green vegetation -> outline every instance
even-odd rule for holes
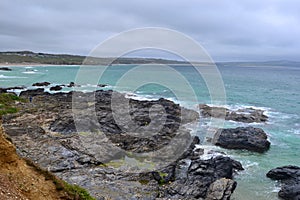
[[[0,118],[3,115],[11,113],[15,113],[19,111],[18,110],[14,105],[16,101],[22,102],[26,101],[25,100],[13,94],[7,93],[3,93],[1,94],[0,95]]]
[[[121,159],[119,160],[110,161],[107,163],[101,165],[107,167],[119,168],[120,168],[120,167],[125,165],[125,159]]]
[[[76,185],[72,185],[58,178],[50,172],[41,168],[35,164],[35,163],[30,160],[26,158],[24,158],[24,159],[28,165],[34,168],[38,173],[42,174],[45,178],[45,180],[51,180],[54,184],[56,188],[58,191],[62,190],[68,193],[68,195],[72,197],[72,199],[85,200],[94,200],[96,199],[91,196],[90,196],[88,192],[84,189]]]
[[[0,55],[0,63],[34,63],[47,64],[62,65],[66,64],[67,65],[80,65],[83,61],[85,57],[83,56],[67,55],[61,54],[55,55],[53,54],[35,53],[28,51],[22,51],[20,52],[1,52]]]
[[[113,64],[149,64],[153,63],[166,64],[185,64],[186,62],[170,60],[150,58],[116,58],[118,59],[108,58],[90,57],[86,60],[86,56],[75,55],[59,54],[36,53],[29,51],[19,51],[17,52],[0,52],[0,63],[25,63],[23,64],[30,63],[42,64],[65,65],[81,65],[85,60],[85,64],[91,65],[95,65],[108,64],[114,59]]]
[[[16,101],[24,101],[24,100],[17,96],[13,94],[9,93],[4,93],[0,94],[0,104],[6,105],[12,103],[14,103]]]
[[[145,185],[146,185],[151,181],[147,180],[139,180],[140,184]]]
[[[95,198],[91,197],[88,192],[84,189],[76,185],[72,185],[65,182],[64,183],[64,189],[70,194],[75,197],[79,197],[79,199],[84,200],[95,200]]]
[[[158,181],[159,185],[163,185],[169,183],[164,179],[169,175],[166,173],[162,172],[158,172],[159,176],[160,176],[160,180]]]

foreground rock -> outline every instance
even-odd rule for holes
[[[219,129],[216,134],[214,140],[215,145],[220,146],[224,148],[231,149],[245,149],[251,151],[262,153],[268,150],[270,146],[270,142],[267,139],[267,135],[263,130],[259,128],[249,127],[240,127],[236,128],[224,129]]]
[[[239,170],[243,170],[242,165],[238,162],[231,159],[229,157],[217,156],[217,157],[206,160],[197,159],[192,161],[188,168],[182,167],[185,165],[178,164],[175,169],[177,176],[174,181],[167,184],[160,188],[160,197],[167,197],[171,196],[176,199],[197,199],[201,198],[212,199],[220,199],[224,200],[229,199],[234,190],[236,186],[236,181],[231,180],[235,172]],[[179,173],[182,176],[178,176]],[[184,160],[180,162],[187,161]]]
[[[271,170],[267,173],[267,177],[268,177],[274,180],[280,180],[282,185],[281,184],[281,189],[278,194],[281,198],[288,200],[299,200],[300,198],[300,167],[296,166],[290,166],[285,166],[276,168]]]
[[[230,199],[231,195],[235,189],[236,185],[237,185],[236,182],[230,179],[224,178],[222,178],[217,180],[210,185],[209,190],[207,195],[206,200],[225,199],[223,200]]]
[[[199,143],[199,138],[191,136],[184,124],[198,120],[199,116],[197,112],[183,108],[171,101],[164,99],[152,101],[140,101],[126,98],[123,94],[115,93],[115,105],[111,103],[113,91],[104,91],[100,90],[93,93],[72,92],[51,94],[45,93],[41,90],[23,91],[20,96],[26,98],[33,95],[34,99],[32,104],[28,103],[20,104],[20,113],[13,115],[8,115],[3,118],[4,127],[17,147],[18,152],[21,156],[29,158],[43,167],[49,170],[70,183],[76,184],[85,188],[98,199],[155,199],[159,197],[163,199],[228,199],[236,186],[235,181],[231,180],[235,171],[242,170],[241,164],[227,157],[217,157],[206,160],[199,159],[202,151],[194,150],[195,144]],[[158,164],[160,165],[144,170],[140,170],[139,166]],[[72,100],[76,100],[79,104],[72,104]],[[130,166],[133,161],[136,165]],[[145,155],[151,155],[144,159]],[[75,119],[72,114],[76,114]]]
[[[235,110],[234,111],[223,107],[212,107],[204,104],[200,104],[199,106],[201,113],[202,116],[205,117],[223,118],[226,120],[230,120],[238,122],[251,123],[255,122],[259,123],[266,122],[269,118],[265,115],[263,110],[255,109],[251,108],[247,108]]]

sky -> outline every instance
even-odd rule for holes
[[[136,28],[151,27],[161,27],[178,31],[192,38],[200,44],[215,61],[253,61],[286,60],[300,61],[300,0],[171,0],[142,0],[23,0],[0,0],[0,51],[30,50],[35,52],[62,53],[88,55],[95,47],[108,38],[124,31]],[[147,56],[152,57],[150,52]],[[158,56],[153,53],[153,57]]]

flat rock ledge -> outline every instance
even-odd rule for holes
[[[259,123],[267,122],[268,118],[264,113],[264,110],[256,109],[250,107],[236,110],[229,110],[228,108],[222,107],[217,107],[209,106],[205,104],[200,104],[199,107],[202,117],[206,117],[222,118],[226,120],[230,120],[238,122],[251,123],[255,123],[253,122]]]
[[[284,166],[273,169],[269,171],[266,175],[268,177],[274,180],[279,180],[281,183],[281,190],[279,191],[278,196],[286,200],[300,200],[300,167],[296,166],[288,165],[289,166]]]

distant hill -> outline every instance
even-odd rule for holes
[[[287,66],[300,67],[300,62],[295,61],[283,60],[280,60],[276,61],[260,61],[254,62],[256,61],[248,62],[217,62],[216,65],[219,66],[243,66],[247,67],[252,66]]]
[[[29,51],[16,51],[14,52],[0,52],[0,63],[5,64],[42,64],[65,65],[81,65],[86,58],[86,56],[74,55],[60,54],[37,53]],[[116,58],[112,64],[149,64],[153,63],[166,64],[186,64],[186,62],[180,61],[162,59],[150,58]],[[96,65],[107,64],[107,61],[112,59],[110,58],[103,58],[91,57],[87,60],[90,62],[84,64]]]
[[[81,65],[87,57],[79,55],[57,54],[41,53],[37,53],[30,51],[9,51],[5,52],[0,52],[0,64],[39,64],[62,65]],[[113,59],[114,58],[109,58],[89,57],[88,62],[84,63],[90,65],[95,65],[108,64],[110,60],[114,60],[112,64],[153,64],[151,63],[160,64],[189,64],[188,62],[173,60],[154,58],[132,58],[124,57]],[[296,66],[300,66],[300,62],[284,60],[277,61],[252,62],[216,62],[216,66]],[[205,66],[209,63],[197,63],[201,65]]]

